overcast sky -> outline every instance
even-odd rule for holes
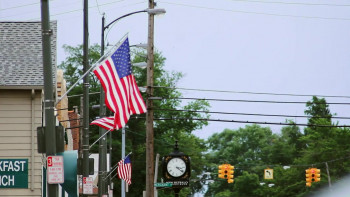
[[[178,71],[186,74],[177,87],[193,89],[231,91],[231,93],[204,91],[182,90],[184,97],[245,100],[294,101],[309,101],[311,97],[282,96],[233,93],[241,92],[321,95],[350,96],[349,88],[350,38],[350,2],[345,0],[242,0],[183,0],[171,1],[158,0],[158,7],[166,9],[167,13],[163,16],[155,18],[155,47],[167,58],[165,68],[169,71]],[[66,55],[62,49],[63,44],[75,46],[83,43],[83,0],[51,0],[50,5],[51,20],[57,20],[58,25],[57,48],[58,64],[65,59]],[[89,18],[90,44],[101,43],[101,16],[105,12],[107,23],[125,14],[148,8],[148,2],[139,0],[89,0]],[[221,112],[296,115],[304,115],[305,104],[279,104],[212,101],[210,111]],[[146,43],[147,39],[147,14],[142,13],[119,20],[108,33],[107,39],[110,44],[115,44],[124,34],[129,33],[130,44]],[[0,21],[31,21],[40,20],[40,7],[39,0],[0,0]],[[225,115],[212,114],[211,119],[269,122],[285,122],[285,117],[272,117]],[[210,122],[208,126],[194,133],[198,136],[205,138],[226,128],[235,129],[246,125],[237,123]],[[349,105],[330,105],[331,112],[341,116],[350,117]],[[325,98],[329,102],[350,102],[350,98]],[[298,123],[307,123],[306,118],[291,118]],[[282,126],[262,125],[271,127],[274,132],[279,132]],[[340,123],[350,125],[350,120],[339,120]]]

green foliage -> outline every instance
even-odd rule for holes
[[[303,128],[303,131],[290,120],[286,120],[290,125],[282,128],[280,133],[272,133],[270,128],[257,125],[249,125],[235,130],[227,129],[210,137],[207,141],[200,139],[191,133],[195,130],[198,130],[207,125],[207,121],[195,121],[191,119],[208,119],[209,115],[193,112],[194,111],[208,111],[210,106],[206,101],[196,101],[185,103],[176,98],[181,97],[181,92],[173,88],[182,78],[183,74],[179,72],[169,72],[164,69],[165,59],[160,52],[155,52],[153,96],[170,99],[154,100],[153,107],[155,119],[154,124],[154,152],[160,154],[161,158],[173,151],[175,140],[179,140],[180,150],[191,157],[192,174],[190,188],[184,188],[180,193],[181,197],[187,196],[203,190],[205,179],[211,179],[215,181],[209,184],[205,196],[227,197],[232,196],[250,196],[259,197],[274,196],[278,197],[291,196],[306,196],[314,192],[327,183],[327,177],[325,164],[328,160],[329,172],[333,182],[341,178],[350,171],[350,162],[346,157],[350,152],[350,128],[325,127],[338,125],[332,122],[332,115],[325,99],[314,97],[306,105],[305,114],[310,116],[307,127]],[[129,196],[140,196],[145,188],[145,179],[146,173],[145,162],[146,158],[145,141],[145,114],[131,117],[126,128],[126,152],[132,152],[131,159],[133,167],[133,183],[129,189]],[[65,77],[69,88],[82,74],[82,46],[73,47],[69,46],[63,46],[69,55],[66,60],[58,66],[64,70]],[[217,178],[218,164],[229,163],[235,166],[235,182],[229,185],[226,180]],[[321,182],[312,184],[311,188],[305,187],[305,170],[313,165],[321,170]],[[112,131],[113,165],[121,159],[121,131]],[[146,87],[146,70],[138,68],[132,68],[139,87]],[[94,44],[90,49],[90,58],[88,62],[92,65],[99,57],[100,46]],[[141,62],[146,61],[146,52],[141,50],[133,50],[132,62]],[[90,92],[99,92],[100,86],[94,75],[90,75]],[[274,180],[265,180],[262,173],[266,167],[274,168]],[[80,106],[80,97],[69,97],[69,109],[73,106]],[[90,130],[91,142],[98,138],[98,128],[94,125]],[[81,82],[71,91],[70,96],[82,94],[82,87]],[[90,95],[90,105],[100,104],[99,95]],[[159,190],[159,196],[164,197],[174,195],[171,190]],[[115,187],[115,193],[120,193],[120,183],[119,179],[114,179]],[[90,121],[98,115],[98,110],[90,110]],[[162,176],[162,167],[160,164],[158,174],[158,181]],[[196,177],[204,172],[211,172],[210,176]],[[143,93],[144,100],[148,99]],[[284,169],[287,164],[290,168]],[[98,149],[94,146],[93,151]]]
[[[206,110],[210,107],[208,102],[204,101],[196,101],[187,103],[183,103],[178,99],[166,99],[162,100],[155,100],[153,103],[154,115],[156,119],[165,119],[180,118],[172,120],[154,120],[154,154],[160,154],[160,159],[174,150],[175,139],[179,141],[179,145],[180,150],[191,157],[192,171],[192,178],[201,174],[206,162],[202,156],[206,149],[205,142],[191,133],[195,130],[200,129],[208,123],[205,121],[193,121],[192,118],[205,119],[210,116],[190,111],[201,110]],[[129,188],[128,196],[141,196],[145,186],[146,168],[145,164],[146,158],[145,139],[146,135],[145,122],[145,114],[135,115],[129,120],[126,130],[126,153],[132,152],[131,158],[132,166],[132,183]],[[82,46],[73,47],[71,46],[64,46],[65,51],[70,55],[59,66],[64,72],[68,87],[75,83],[82,74]],[[164,69],[165,59],[160,52],[155,52],[154,61],[154,86],[167,87],[174,87],[184,75],[179,72],[169,72]],[[112,166],[118,162],[121,158],[121,131],[112,131],[112,145],[113,149],[112,156]],[[181,92],[172,88],[153,88],[155,97],[174,98],[181,97]],[[137,67],[133,67],[133,72],[139,87],[146,86],[146,70]],[[100,46],[95,44],[89,48],[89,60],[90,66],[100,58]],[[145,51],[135,49],[132,53],[132,63],[147,61]],[[180,196],[184,196],[202,190],[202,186],[200,182],[196,182],[189,188],[185,188],[180,192]],[[90,74],[90,92],[100,92],[100,85],[94,74]],[[94,141],[98,138],[98,126],[90,126],[90,143]],[[69,109],[73,106],[80,106],[80,97],[70,97],[69,102]],[[90,105],[100,104],[99,93],[95,95],[90,95]],[[69,96],[82,94],[82,81],[72,91]],[[120,179],[113,179],[115,185],[114,193],[120,193]],[[98,110],[90,110],[90,122],[98,115]],[[160,189],[159,196],[169,196],[169,192]],[[158,180],[162,177],[162,166],[159,165]],[[98,151],[96,145],[91,151]],[[148,98],[143,94],[144,100]]]
[[[287,120],[290,125],[282,128],[281,133],[277,134],[272,133],[268,127],[263,127],[256,125],[245,126],[236,130],[225,129],[223,132],[214,134],[207,141],[209,151],[206,156],[209,162],[207,170],[216,173],[219,165],[225,162],[235,166],[235,181],[233,189],[220,179],[213,177],[215,182],[209,185],[206,195],[214,195],[219,194],[225,196],[249,196],[260,197],[273,196],[277,197],[292,196],[307,196],[310,194],[317,194],[316,191],[323,186],[328,185],[328,180],[325,162],[328,162],[329,172],[333,182],[341,178],[345,175],[350,172],[349,159],[346,158],[350,151],[350,129],[346,128],[332,127],[328,127],[337,125],[332,122],[332,115],[325,99],[321,98],[313,97],[311,101],[307,102],[306,107],[305,114],[311,116],[308,120],[308,126],[301,132],[299,127],[294,125],[294,122]],[[305,170],[311,166],[321,169],[321,182],[313,183],[311,188],[305,187]],[[274,180],[265,180],[263,176],[263,169],[269,167],[274,169]],[[284,170],[283,166],[291,166]],[[269,184],[273,184],[270,188]]]
[[[68,106],[70,110],[76,105],[81,113],[81,102],[83,91],[83,80],[77,81],[83,74],[83,44],[76,47],[65,45],[63,47],[65,51],[68,55],[65,60],[58,65],[58,68],[63,69],[64,73],[64,78],[67,83],[67,90],[72,87],[74,83],[78,82],[68,95]],[[99,114],[99,110],[93,110],[91,109],[93,105],[99,105],[99,94],[91,94],[89,98],[89,116],[90,122]],[[96,44],[89,47],[89,64],[90,66],[97,61],[100,57],[100,46]],[[98,80],[95,75],[91,72],[89,75],[89,82],[90,86],[89,91],[91,93],[99,93],[100,87]],[[90,143],[93,143],[99,137],[95,134],[99,132],[97,127],[90,127],[90,132],[94,134],[90,136]],[[91,151],[93,152],[97,152],[97,148],[98,147],[94,146]]]
[[[330,125],[332,116],[329,109],[329,106],[324,98],[319,98],[315,96],[313,96],[312,101],[308,101],[306,105],[307,109],[304,111],[306,115],[310,115],[312,117],[308,119],[308,124],[310,125],[317,124],[319,120],[323,120],[323,123],[327,124],[325,125]]]

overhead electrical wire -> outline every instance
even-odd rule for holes
[[[322,165],[326,163],[330,163],[342,160],[349,159],[350,157],[350,156],[348,156],[346,157],[338,158],[327,161],[317,162],[319,163],[307,164],[287,164],[283,165],[279,164],[240,164],[242,165],[238,164],[234,165],[235,167],[235,169],[243,169],[241,170],[247,169],[251,167],[267,167],[265,166],[272,167],[284,166],[295,167],[302,167],[317,166]]]
[[[11,7],[0,9],[0,11],[5,11],[9,10],[14,9],[25,7],[32,6],[33,5],[40,4],[40,2],[36,2],[36,3],[25,4],[17,6]],[[50,0],[52,1],[54,0]]]
[[[157,86],[151,86],[151,88],[159,88],[174,89],[183,90],[200,91],[209,92],[226,93],[245,94],[267,95],[278,96],[294,96],[299,97],[297,96],[304,97],[310,97],[314,96],[319,97],[323,97],[328,98],[326,97],[343,98],[350,98],[350,96],[332,95],[328,95],[310,94],[300,94],[282,93],[263,92],[258,92],[240,91],[233,91],[221,90],[203,89],[190,88],[176,87]]]
[[[229,112],[208,111],[200,110],[193,110],[175,109],[171,109],[157,108],[153,108],[150,110],[159,111],[164,111],[181,112],[200,113],[215,114],[230,115],[234,115],[253,116],[257,116],[272,117],[276,117],[295,118],[309,118],[320,119],[324,118],[339,119],[350,119],[350,117],[343,117],[335,116],[329,117],[319,116],[317,117],[301,115],[294,115],[274,114],[267,114],[249,113]],[[64,108],[60,109],[55,109],[55,111],[66,110],[70,109],[68,108]]]
[[[305,104],[308,102],[302,101],[278,101],[260,100],[253,100],[235,99],[225,99],[207,98],[199,98],[181,97],[166,98],[162,97],[152,97],[149,99],[154,100],[170,100],[174,99],[187,100],[195,100],[214,101],[235,102],[241,102],[260,103],[265,103],[284,104]],[[350,103],[344,102],[327,102],[324,104],[330,105],[350,105]],[[318,104],[322,104],[324,103],[318,103],[313,102],[311,103]]]
[[[184,112],[188,112],[201,113],[216,114],[231,115],[235,115],[254,116],[262,116],[273,117],[277,117],[296,118],[314,118],[318,119],[325,118],[329,118],[331,117],[322,117],[324,116],[316,117],[310,116],[294,115],[270,114],[263,114],[249,113],[245,113],[227,112],[220,112],[214,111],[216,112],[211,111],[193,110],[188,110],[172,109],[156,108],[152,108],[152,110],[159,111],[165,111]],[[334,119],[350,119],[350,117],[344,117],[332,116],[331,118]]]
[[[336,128],[350,128],[350,125],[319,125],[315,124],[297,123],[288,123],[268,122],[251,121],[235,120],[220,119],[200,118],[192,118],[172,117],[168,118],[166,117],[155,117],[154,120],[167,121],[181,120],[200,121],[205,121],[220,122],[235,123],[254,124],[272,125],[291,126],[304,126],[317,127]],[[137,117],[137,119],[146,119],[143,117]]]
[[[101,4],[93,6],[89,6],[89,9],[94,8],[102,7],[105,6],[116,3],[121,2],[126,0],[116,0],[118,1],[114,1],[107,3]],[[56,16],[62,15],[75,12],[81,11],[84,9],[76,9],[74,10],[70,10],[65,12],[55,13],[57,14],[52,14],[50,15],[51,17]],[[1,18],[6,18],[18,16],[19,15],[10,15],[12,16],[8,16],[0,17]],[[139,2],[134,4],[127,5],[129,6],[132,5],[141,4],[139,3],[143,3],[146,1],[141,1],[143,2]],[[35,18],[31,19],[28,19],[28,21],[30,21],[39,19],[41,18]],[[1,10],[6,10],[7,8],[3,9]],[[25,6],[20,6],[22,7],[26,6],[24,5]],[[122,6],[125,7],[127,6]],[[36,2],[35,4],[37,4]]]
[[[98,11],[100,15],[103,15],[100,10],[99,3],[98,5],[98,0],[95,0]]]
[[[165,140],[161,140],[155,139],[154,140],[159,142],[163,144],[163,145],[170,146],[170,147],[174,146],[174,145],[164,141]],[[126,128],[125,130],[127,131],[135,134],[146,138],[146,135],[144,135],[138,132],[132,131],[131,130]]]
[[[293,5],[311,6],[331,6],[342,7],[346,7],[350,6],[350,4],[338,4],[320,3],[312,3],[296,2],[292,2],[274,1],[268,1],[250,0],[230,0],[228,1],[240,2],[257,3],[272,4],[276,4]]]
[[[253,14],[262,15],[273,16],[286,17],[301,18],[312,19],[333,20],[342,20],[349,21],[350,19],[350,18],[344,18],[330,17],[310,16],[289,15],[285,14],[277,14],[260,12],[244,11],[238,10],[234,10],[218,8],[208,7],[193,5],[176,3],[164,1],[160,1],[163,3],[180,6],[191,7],[196,8],[213,10],[231,12],[247,14]],[[340,5],[342,4],[314,4],[308,3],[310,4],[304,3],[306,4],[298,3],[290,3],[288,4],[303,5],[317,5],[338,6],[350,6],[350,5],[346,4]],[[83,9],[76,9],[78,10],[73,10],[65,12],[54,14],[51,16],[56,16],[73,12],[80,11]],[[118,2],[125,1],[123,0],[118,0],[120,1],[108,2],[110,3],[100,4],[99,6],[103,6],[111,4]],[[19,7],[23,7],[33,5],[35,4],[27,4],[25,5],[19,6],[11,8],[7,8],[1,10],[12,9]],[[8,16],[4,17],[0,17],[1,18],[5,18],[12,17],[14,16]],[[98,7],[98,6],[92,6],[88,8],[93,8]],[[270,2],[273,3],[283,3],[281,2]],[[262,3],[264,2],[257,1],[253,1],[256,2]],[[29,19],[32,20],[36,20],[34,19]],[[285,3],[283,4],[287,4],[289,3]]]
[[[246,11],[236,10],[209,7],[193,5],[177,3],[169,2],[165,1],[161,1],[162,3],[179,6],[189,7],[203,9],[212,10],[229,12],[246,14],[250,14],[263,15],[270,16],[285,17],[298,18],[313,19],[332,20],[336,20],[349,21],[350,19],[350,18],[344,18],[330,17],[312,16],[307,16],[293,15],[281,14],[277,14],[261,12]]]

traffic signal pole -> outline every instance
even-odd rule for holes
[[[105,134],[107,132],[105,128],[99,127],[99,136],[104,136],[103,138],[99,140],[99,163],[98,186],[99,184],[98,191],[98,196],[101,197],[106,194],[107,194],[107,186],[106,182],[110,182],[105,180],[106,173],[107,169],[107,144]],[[106,109],[104,103],[105,98],[105,94],[102,85],[100,87],[100,103],[99,112],[100,118],[102,118],[106,116]],[[101,42],[101,53],[100,51],[101,58],[104,54],[104,35],[105,17],[103,14],[102,21]]]
[[[44,99],[45,121],[45,140],[46,156],[54,156],[56,153],[56,144],[55,125],[54,106],[53,93],[54,95],[53,88],[52,70],[51,47],[51,43],[52,29],[50,29],[49,8],[49,4],[48,0],[41,0],[41,4],[42,36],[43,66],[44,88]],[[58,184],[47,184],[47,197],[58,197]]]
[[[83,79],[83,143],[82,147],[83,151],[82,172],[83,178],[85,177],[89,177],[89,74],[86,74],[84,78]],[[83,68],[85,74],[89,69],[88,52],[88,39],[89,35],[88,28],[88,0],[84,0],[84,14],[83,27],[84,31],[83,36]],[[84,195],[82,196],[86,196],[88,195]]]
[[[329,188],[331,189],[332,185],[331,184],[331,180],[329,171],[328,164],[329,163],[325,162],[327,175],[328,179]]]

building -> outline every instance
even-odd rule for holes
[[[42,196],[43,192],[43,166],[45,166],[45,157],[37,152],[37,127],[43,126],[43,75],[42,52],[41,22],[0,22],[0,127],[0,196]],[[51,22],[51,26],[53,33],[51,47],[54,83],[56,78],[56,38],[57,26],[56,22]]]

